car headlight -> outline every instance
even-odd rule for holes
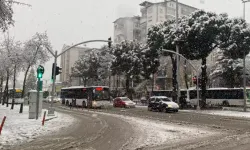
[[[93,105],[96,105],[97,104],[96,101],[93,101]]]
[[[168,107],[171,108],[172,108],[172,105],[169,104]]]

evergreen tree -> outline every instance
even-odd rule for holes
[[[132,92],[130,89],[130,83],[131,79],[136,77],[136,76],[140,75],[142,66],[141,59],[141,54],[142,48],[140,44],[138,42],[134,41],[124,41],[119,44],[115,45],[111,52],[113,54],[115,58],[112,62],[111,69],[113,74],[119,74],[117,75],[123,74],[125,75],[126,81],[125,88],[126,86],[126,92],[129,97],[132,98]]]

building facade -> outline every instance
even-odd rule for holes
[[[60,75],[60,82],[64,83],[67,82],[72,82],[72,80],[70,76],[71,74],[71,69],[74,65],[77,60],[79,60],[80,57],[90,50],[90,48],[84,47],[75,47],[61,55],[61,65],[60,65],[62,69],[62,73]],[[65,49],[69,47],[70,46],[64,45],[62,49]]]
[[[119,43],[124,40],[136,40],[140,41],[140,18],[139,16],[136,16],[132,17],[128,17],[118,18],[118,19],[114,21],[114,43]]]
[[[175,19],[176,13],[176,2],[173,0],[167,0],[158,3],[154,3],[145,1],[140,4],[141,8],[141,17],[130,17],[118,18],[114,23],[114,43],[119,43],[124,40],[139,40],[142,44],[146,44],[147,40],[147,33],[149,28],[158,23],[161,23],[167,20]],[[165,61],[168,61],[167,65],[161,65],[165,68],[159,68],[159,72],[155,76],[155,85],[161,89],[171,89],[172,85],[172,75],[171,62],[169,58],[166,58]],[[178,7],[179,17],[189,15],[198,9],[179,2],[179,9]],[[122,81],[124,77],[120,76],[112,77],[111,87],[123,87]],[[183,66],[180,66],[181,74],[184,74],[184,70]],[[189,66],[186,71],[190,74],[191,73],[191,69]],[[180,77],[182,81],[184,80],[182,75]]]
[[[150,27],[158,23],[165,22],[163,21],[175,19],[176,13],[176,2],[173,0],[165,0],[165,1],[157,3],[153,3],[151,2],[145,1],[140,4],[141,8],[141,17],[140,21],[141,37],[141,41],[142,43],[146,43],[147,36],[147,32]],[[179,8],[178,13],[179,11],[179,17],[189,15],[193,12],[197,10],[197,8],[181,3],[178,4]]]

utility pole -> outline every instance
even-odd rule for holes
[[[179,105],[180,99],[180,87],[179,72],[179,63],[180,59],[179,55],[176,55],[176,59],[177,71],[176,69],[177,75],[177,102]],[[176,0],[176,30],[178,30],[178,25],[179,27],[178,23],[179,11],[179,5],[178,0]],[[178,46],[179,42],[178,44],[179,41],[177,41],[176,46],[176,53],[180,54],[179,53],[179,44]]]
[[[44,71],[44,67],[40,65],[39,66],[37,69],[37,80],[38,78],[37,83],[37,93],[36,108],[36,121],[38,119],[39,115],[39,101],[40,97],[39,99],[40,95],[40,91],[42,91],[42,83],[41,78],[43,77]]]
[[[243,90],[244,98],[244,111],[245,113],[247,109],[246,102],[246,70],[245,61],[246,55],[244,50],[243,65],[243,82],[244,92]],[[245,21],[245,3],[250,2],[250,0],[242,0],[243,6],[243,18]]]

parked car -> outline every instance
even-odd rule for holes
[[[52,96],[48,96],[45,100],[45,102],[50,103],[51,103],[52,100]],[[54,97],[53,103],[56,103],[58,101],[57,98],[58,97]]]
[[[113,102],[113,106],[116,107],[131,108],[135,108],[135,103],[128,98],[129,97],[118,97],[114,99]]]
[[[167,97],[165,96],[152,96],[154,97],[150,97],[149,101],[148,108],[149,111],[156,110],[160,112],[164,111],[167,112],[171,111],[176,112],[178,112],[179,108],[179,105],[171,100]]]
[[[147,104],[148,102],[146,97],[141,97],[140,100],[141,104]]]
[[[62,100],[63,99],[59,97],[55,97],[55,99],[53,99],[57,102],[61,102]]]

